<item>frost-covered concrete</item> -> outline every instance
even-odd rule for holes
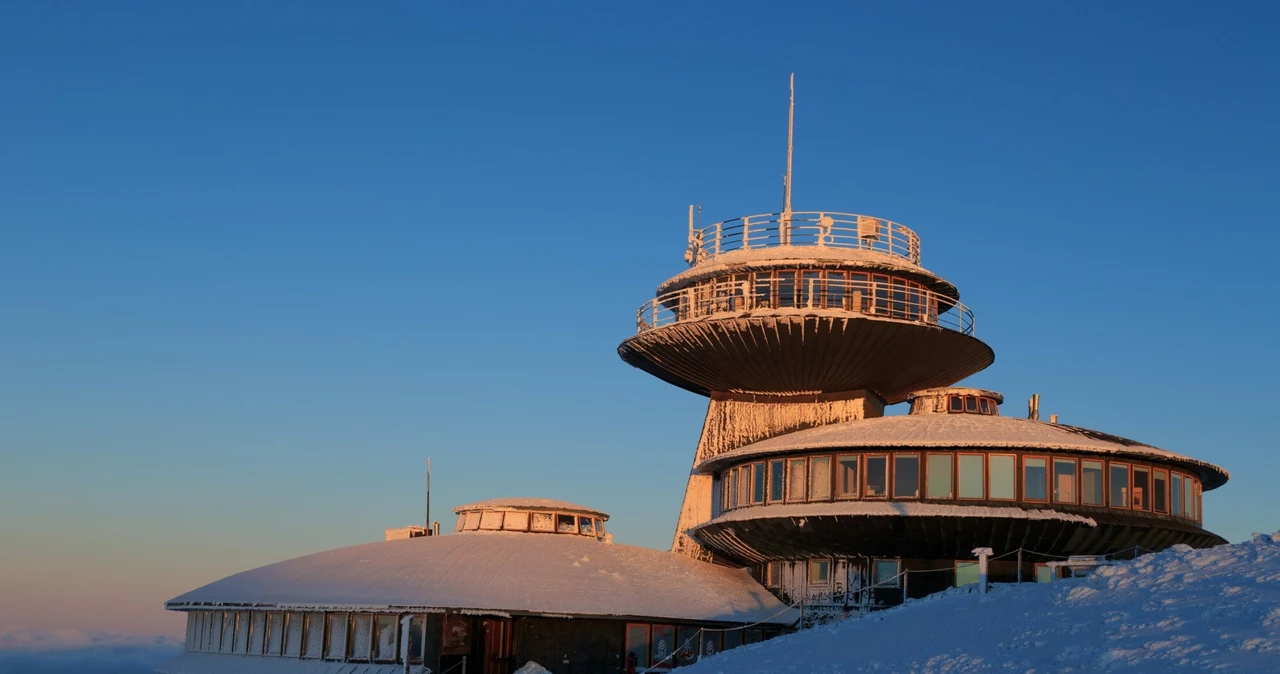
[[[893,672],[1145,672],[1190,671],[1280,672],[1280,532],[1240,544],[1195,550],[1182,546],[1099,570],[1089,578],[1060,581],[1050,585],[997,586],[985,597],[967,590],[956,590],[886,611],[723,653],[681,671],[706,674]]]

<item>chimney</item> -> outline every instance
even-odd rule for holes
[[[1039,394],[1037,393],[1031,396],[1028,402],[1028,419],[1035,420],[1039,420]]]

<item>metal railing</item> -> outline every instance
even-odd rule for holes
[[[853,280],[803,279],[798,283],[780,283],[776,280],[766,283],[730,282],[686,288],[661,295],[645,303],[637,312],[637,333],[676,323],[714,316],[764,310],[817,310],[836,311],[933,325],[972,336],[974,332],[974,314],[969,308],[953,299],[916,285],[902,283]]]
[[[789,246],[809,246],[864,250],[891,255],[919,266],[921,257],[919,237],[910,229],[898,223],[870,216],[835,212],[792,212],[752,215],[719,222],[699,229],[691,226],[685,259],[691,266],[732,251]]]

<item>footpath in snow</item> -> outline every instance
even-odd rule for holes
[[[1280,532],[1255,536],[1251,542],[1199,550],[1181,546],[1097,570],[1091,577],[1045,584],[997,585],[984,597],[974,587],[954,590],[884,611],[725,652],[679,671],[695,674],[894,672],[1016,672],[1020,673],[1213,671],[1280,673]]]

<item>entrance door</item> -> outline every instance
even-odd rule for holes
[[[512,621],[508,619],[485,618],[483,622],[484,638],[483,674],[510,674],[512,670]]]

